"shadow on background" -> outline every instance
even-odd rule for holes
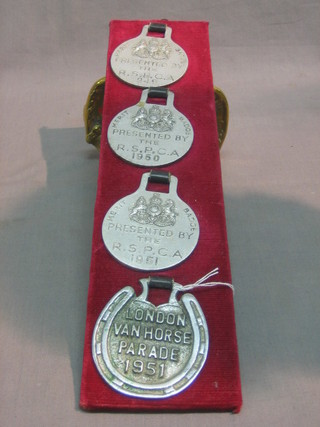
[[[65,348],[69,349],[70,364],[73,372],[75,395],[75,406],[78,407],[86,313],[86,304],[90,262],[94,207],[98,169],[98,153],[84,143],[84,129],[51,129],[42,128],[40,132],[44,159],[47,164],[47,186],[17,208],[2,230],[4,246],[4,300],[3,315],[17,334],[23,334],[43,347],[49,352],[65,353]],[[312,375],[320,370],[320,288],[319,255],[320,233],[319,211],[295,202],[257,194],[245,194],[237,197],[226,193],[226,206],[231,263],[236,291],[235,298],[237,327],[243,385],[245,393],[255,392],[266,385],[266,370],[309,370]],[[18,315],[12,315],[12,306]]]
[[[247,388],[247,393],[254,392],[263,387],[271,387],[279,372],[292,376],[296,374],[309,376],[320,375],[320,275],[319,258],[320,236],[320,218],[319,211],[293,201],[271,197],[259,194],[246,194],[238,197],[227,194],[225,200],[231,262],[234,284],[236,289],[235,298],[238,339],[243,384]]]
[[[69,347],[71,368],[74,374],[75,404],[78,408],[85,324],[87,294],[91,253],[91,245],[99,156],[95,149],[86,145],[84,137],[85,133],[83,128],[64,129],[53,129],[41,128],[40,132],[43,154],[47,167],[47,186],[22,203],[11,213],[5,228],[2,226],[2,242],[6,252],[1,256],[4,267],[2,274],[5,304],[2,310],[8,325],[14,327],[14,333],[39,343],[39,358],[42,352],[63,353]]]

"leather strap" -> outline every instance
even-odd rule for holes
[[[168,89],[166,88],[161,87],[153,88],[155,87],[150,87],[148,93],[148,97],[151,98],[162,98],[167,99],[168,95]]]
[[[158,171],[152,170],[150,173],[148,180],[148,182],[153,183],[168,184],[169,186],[170,182],[170,178],[171,174],[169,172],[163,171]]]
[[[148,31],[151,32],[165,33],[166,29],[166,25],[161,23],[151,23],[149,26]]]
[[[165,276],[151,276],[149,279],[148,284],[149,288],[153,288],[164,289],[172,290],[173,286],[173,279],[169,277]]]

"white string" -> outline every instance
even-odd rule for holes
[[[212,270],[204,276],[196,281],[195,283],[186,285],[181,285],[176,283],[175,282],[173,286],[177,291],[182,292],[188,291],[199,287],[209,287],[222,286],[226,286],[233,290],[233,294],[235,291],[234,287],[232,284],[224,282],[211,282],[213,281],[206,282],[208,279],[218,274],[219,273],[219,269],[218,267]]]

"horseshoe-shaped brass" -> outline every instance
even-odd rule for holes
[[[184,294],[178,302],[176,295],[178,290],[172,289],[169,301],[156,307],[147,300],[149,279],[140,279],[144,291],[137,297],[133,288],[128,286],[119,291],[105,306],[96,322],[92,339],[92,354],[94,362],[103,380],[116,390],[129,396],[160,399],[168,397],[179,393],[191,384],[197,377],[205,363],[208,351],[209,341],[207,325],[204,315],[198,302],[192,294]]]

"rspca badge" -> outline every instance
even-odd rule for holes
[[[182,262],[192,253],[196,246],[199,238],[199,223],[193,210],[183,201],[178,197],[177,192],[178,179],[167,172],[161,171],[152,171],[142,175],[140,186],[137,191],[119,200],[107,211],[102,224],[102,235],[104,243],[109,252],[120,262],[135,269],[152,271],[170,268]],[[169,185],[169,192],[155,192],[147,190],[148,181]]]
[[[192,144],[194,135],[192,126],[188,119],[174,107],[173,103],[174,99],[174,93],[164,88],[150,88],[143,91],[140,101],[135,105],[124,110],[115,116],[111,122],[108,129],[108,141],[112,149],[118,156],[131,163],[141,166],[160,166],[169,164],[178,160],[188,152]],[[156,103],[147,103],[147,99],[164,98],[166,101],[166,105],[160,105]]]
[[[123,43],[116,48],[111,57],[111,67],[114,73],[122,80],[132,85],[140,87],[158,87],[170,85],[181,78],[186,72],[188,65],[188,57],[183,49],[171,39],[172,29],[164,24],[158,23],[152,23],[144,26],[140,35]],[[163,34],[163,37],[154,37],[154,33]]]

